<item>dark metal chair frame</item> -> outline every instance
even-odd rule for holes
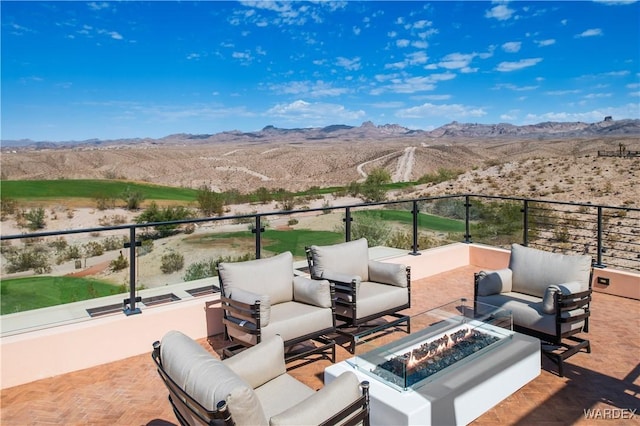
[[[555,314],[555,333],[551,334],[528,328],[514,323],[513,328],[517,332],[535,337],[541,340],[542,353],[557,364],[559,377],[564,377],[564,360],[584,349],[587,353],[591,353],[590,340],[575,335],[582,333],[588,333],[589,329],[590,305],[592,298],[592,287],[593,269],[589,279],[589,289],[585,291],[566,295],[556,292],[554,296]],[[584,321],[583,327],[562,333],[562,325],[567,324],[572,324]],[[480,273],[474,273],[474,302],[477,302]],[[563,314],[576,309],[583,309],[584,313],[579,315],[563,317]]]
[[[158,373],[169,391],[168,399],[179,422],[183,426],[192,426],[182,414],[178,406],[194,415],[203,425],[218,426],[236,426],[225,401],[220,401],[217,405],[217,409],[212,411],[207,409],[179,386],[164,370],[160,354],[161,345],[160,341],[155,341],[153,345],[152,358],[157,368]],[[338,424],[346,426],[354,426],[359,425],[370,426],[370,410],[369,381],[361,381],[362,396],[348,406],[325,421],[319,426],[329,426]],[[346,423],[342,421],[353,415]]]
[[[234,328],[248,334],[256,336],[256,344],[261,342],[260,303],[259,299],[253,304],[242,303],[227,297],[222,277],[219,274],[221,296],[220,298],[223,310],[223,324],[225,328],[225,339],[230,341],[234,344],[223,350],[223,357],[228,357],[253,345],[238,339],[234,339],[228,332],[228,328]],[[335,297],[335,285],[330,282],[331,305],[333,326],[283,342],[286,349],[306,341],[313,341],[320,345],[305,351],[287,354],[285,359],[287,363],[305,358],[311,355],[318,354],[322,357],[328,357],[334,364],[336,359],[335,341],[328,336],[336,332]]]
[[[364,317],[357,319],[357,283],[355,279],[350,282],[344,282],[333,280],[329,280],[335,287],[335,293],[347,295],[348,299],[339,297],[335,297],[335,305],[346,306],[351,315],[347,316],[336,314],[335,318],[343,322],[335,328],[337,332],[350,338],[349,352],[354,354],[357,340],[370,334],[373,334],[392,327],[397,327],[404,323],[406,328],[406,333],[410,335],[410,316],[398,313],[398,312],[411,307],[411,269],[407,265],[406,272],[408,299],[408,303]],[[317,276],[314,271],[314,265],[310,247],[306,245],[305,250],[310,274],[313,279],[324,279]],[[379,324],[369,324],[374,320],[379,319],[385,317],[393,317],[397,319],[390,321],[383,325]],[[347,331],[351,328],[355,328],[355,331]]]

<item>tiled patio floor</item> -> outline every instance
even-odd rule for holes
[[[476,425],[532,424],[556,425],[579,424],[638,424],[640,420],[640,301],[596,293],[592,305],[592,317],[589,337],[592,343],[592,354],[578,353],[568,360],[565,369],[565,377],[558,377],[553,363],[543,358],[541,375],[475,421]],[[178,424],[167,400],[167,393],[156,372],[149,353],[101,366],[2,390],[0,423],[4,426],[37,424],[76,425],[163,425]],[[472,297],[473,272],[479,268],[469,266],[412,283],[412,314],[464,297]],[[331,363],[327,360],[321,360],[290,370],[291,374],[314,388],[322,387],[323,369]],[[634,410],[638,411],[634,419],[600,420],[585,419],[585,410],[591,410],[602,415],[627,415]],[[214,337],[208,341],[204,339],[200,342],[215,354],[211,345],[219,346],[219,339]],[[343,347],[337,347],[338,361],[348,358],[349,354]]]

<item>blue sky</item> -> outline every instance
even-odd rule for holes
[[[550,121],[598,122],[607,114],[615,119],[640,118],[640,3],[632,1],[545,1],[533,2],[435,1],[345,1],[281,2],[247,1],[148,2],[130,1],[59,2],[1,1],[2,139],[67,140],[161,137],[175,133],[203,134],[234,130],[253,131],[268,125],[285,128],[324,126],[334,124],[358,125],[368,120],[378,124],[395,123],[414,129],[430,130],[453,121],[490,124],[507,122],[518,125]]]

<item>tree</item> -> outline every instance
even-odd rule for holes
[[[382,168],[375,168],[367,177],[367,178],[360,188],[360,193],[366,202],[370,202],[383,201],[386,197],[386,191],[383,187],[383,185],[391,182],[391,177],[388,171]]]
[[[208,185],[204,184],[198,188],[197,199],[200,209],[205,216],[210,217],[216,215],[220,216],[223,214],[224,198],[223,194],[214,192]]]
[[[123,192],[120,197],[125,201],[127,210],[138,210],[141,204],[144,199],[144,195],[139,191],[132,191],[128,186]]]

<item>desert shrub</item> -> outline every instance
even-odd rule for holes
[[[291,226],[295,225],[299,223],[298,219],[294,218],[290,218],[288,221],[288,225]]]
[[[116,259],[115,259],[110,262],[110,269],[113,271],[119,271],[129,267],[129,262],[127,258],[126,259],[121,251],[119,255]]]
[[[368,175],[364,183],[360,187],[359,194],[365,202],[371,202],[384,201],[386,198],[386,190],[383,185],[387,183],[391,182],[391,177],[388,171],[382,168],[376,168]]]
[[[95,241],[91,241],[85,244],[84,243],[83,250],[84,252],[86,257],[93,257],[102,255],[104,253],[104,249],[103,245]]]
[[[17,207],[17,201],[13,199],[9,198],[2,198],[0,201],[0,220],[5,220],[11,215],[15,214]]]
[[[123,248],[126,239],[121,237],[115,236],[111,236],[104,238],[102,241],[102,245],[105,251],[109,251]]]
[[[464,172],[459,170],[455,170],[444,168],[440,168],[434,173],[424,175],[418,179],[418,184],[429,183],[435,184],[455,179]]]
[[[354,240],[361,238],[366,237],[370,246],[384,245],[391,234],[391,226],[383,220],[380,214],[374,214],[360,215],[351,223],[351,239]],[[341,232],[345,233],[344,224],[340,224]]]
[[[139,191],[133,191],[128,187],[121,195],[121,199],[125,200],[126,208],[129,210],[137,210],[140,208],[141,204],[144,200],[144,195]]]
[[[180,253],[173,251],[164,254],[161,258],[161,271],[166,274],[181,270],[184,266],[184,256]]]
[[[259,187],[254,193],[256,197],[261,204],[266,204],[270,202],[274,199],[272,194],[271,193],[268,189],[264,187]]]
[[[218,275],[216,267],[221,262],[240,262],[255,259],[254,255],[247,253],[247,254],[234,257],[229,256],[225,257],[218,257],[217,259],[211,258],[193,263],[188,266],[183,277],[183,281],[191,281],[204,278],[217,276]]]
[[[59,237],[52,240],[47,243],[48,246],[53,248],[54,249],[58,252],[63,251],[68,247],[68,243],[66,239],[62,236]]]
[[[216,215],[221,216],[223,213],[223,209],[225,202],[223,195],[215,192],[207,185],[202,185],[198,190],[197,197],[197,201],[200,209],[204,216],[208,217]]]
[[[43,207],[38,207],[26,211],[22,214],[27,223],[26,225],[29,230],[33,231],[45,228],[46,224],[45,219],[45,211]]]
[[[142,223],[165,222],[184,220],[194,216],[193,212],[189,209],[183,206],[170,206],[163,208],[161,208],[153,201],[146,210],[135,219],[136,223]],[[149,236],[162,238],[173,234],[177,232],[178,224],[166,224],[153,227],[157,234]]]
[[[141,243],[140,247],[138,250],[138,254],[141,256],[145,255],[153,251],[154,245],[154,243],[152,239],[143,239]]]
[[[413,249],[413,236],[411,232],[405,232],[397,230],[391,234],[385,244],[385,246],[409,250]],[[423,234],[418,234],[418,249],[426,249],[431,247],[435,245],[432,241],[428,236]]]
[[[195,232],[196,226],[194,223],[188,223],[190,224],[186,224],[183,228],[183,232],[186,234],[191,234]]]
[[[6,269],[8,273],[20,272],[25,271],[32,270],[37,274],[42,274],[51,272],[51,266],[49,263],[49,256],[46,247],[39,245],[33,245],[35,246],[26,247],[22,249],[9,252],[5,254],[7,260]]]

